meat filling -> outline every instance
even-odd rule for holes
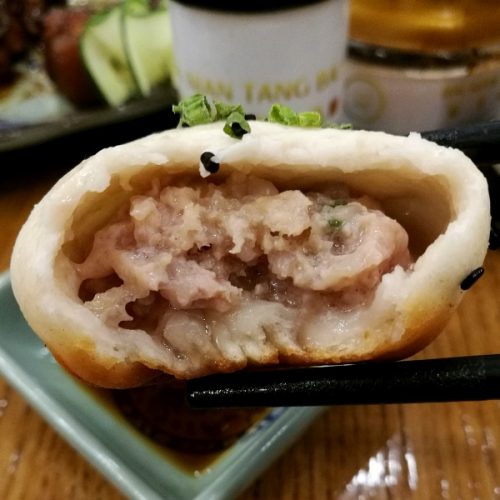
[[[407,268],[411,263],[406,232],[398,223],[381,212],[375,200],[364,197],[351,197],[345,187],[337,185],[324,188],[321,192],[279,191],[273,183],[257,177],[234,174],[219,184],[202,180],[155,180],[147,194],[133,196],[117,218],[96,233],[91,251],[83,262],[75,265],[81,283],[80,297],[87,307],[113,327],[140,328],[152,334],[175,316],[172,311],[183,310],[198,317],[208,311],[223,314],[235,309],[242,301],[261,300],[279,303],[298,310],[310,310],[318,305],[346,310],[358,307],[369,302],[383,275],[398,265]]]

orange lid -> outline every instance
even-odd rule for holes
[[[351,38],[364,43],[402,50],[423,52],[459,51],[500,44],[500,0],[351,0]]]

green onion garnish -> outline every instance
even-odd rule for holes
[[[328,226],[331,228],[335,229],[339,229],[343,226],[344,222],[344,221],[334,218],[328,220]]]
[[[240,139],[244,135],[250,132],[250,127],[248,123],[245,118],[244,114],[238,111],[234,111],[226,118],[226,122],[223,130],[227,134],[232,137]]]
[[[228,118],[231,114],[235,112],[239,113],[243,116],[246,114],[241,104],[234,105],[236,104],[230,104],[218,101],[214,101],[214,104],[216,112],[216,119],[222,120]]]
[[[267,121],[287,125],[292,125],[304,127],[320,127],[322,123],[322,119],[320,113],[314,111],[298,113],[294,112],[290,107],[279,104],[273,104],[268,112]]]
[[[242,105],[226,103],[218,101],[209,102],[208,98],[201,94],[195,94],[172,106],[173,112],[180,115],[178,127],[188,127],[225,120],[224,130],[229,136],[240,139],[247,133],[251,131],[247,119],[255,119],[254,115],[246,115]],[[279,104],[272,104],[267,116],[267,121],[286,125],[304,127],[325,127],[345,129],[352,128],[350,124],[323,124],[321,114],[315,111],[297,112],[285,105]]]
[[[279,104],[273,104],[270,109],[268,113],[267,120],[270,122],[279,123],[285,125],[298,125],[299,120],[297,114],[292,109],[287,106]]]
[[[177,114],[181,114],[178,127],[189,126],[194,126],[196,125],[210,123],[214,121],[215,114],[206,96],[199,94],[194,94],[194,95],[179,102],[179,104],[172,106],[172,111]]]
[[[172,111],[180,116],[178,127],[192,126],[210,123],[222,120],[227,120],[223,131],[232,137],[240,139],[245,134],[250,132],[250,127],[245,118],[245,113],[242,105],[229,104],[217,101],[210,103],[205,95],[196,94],[179,102],[179,104],[172,106]]]

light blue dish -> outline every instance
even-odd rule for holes
[[[233,445],[202,470],[196,471],[187,469],[177,460],[136,431],[121,415],[61,369],[23,319],[11,290],[9,275],[5,273],[0,276],[0,372],[61,435],[129,498],[153,500],[160,499],[209,499],[214,500],[234,497],[253,481],[264,469],[288,447],[322,410],[321,408],[277,408],[255,425]]]

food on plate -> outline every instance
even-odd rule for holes
[[[171,35],[169,14],[166,2],[157,2],[153,4],[147,0],[127,0],[103,9],[90,6],[52,9],[44,18],[44,37],[47,69],[60,91],[76,105],[87,105],[99,102],[99,98],[111,106],[118,106],[137,96],[148,97],[154,88],[168,81],[172,67]]]
[[[440,332],[464,294],[466,278],[481,266],[487,250],[490,222],[487,182],[471,161],[461,152],[426,141],[417,134],[403,137],[374,132],[319,128],[314,114],[294,114],[282,107],[273,107],[267,122],[250,119],[237,106],[209,105],[201,96],[174,110],[183,112],[179,127],[99,152],[65,175],[34,209],[16,241],[11,268],[13,290],[27,320],[62,365],[85,381],[104,387],[133,387],[147,382],[162,374],[184,379],[260,366],[309,365],[403,358],[421,349]]]
[[[0,83],[3,97],[16,93],[17,88],[22,85],[22,94],[53,97],[66,104],[65,108],[76,108],[107,105],[117,107],[135,99],[147,97],[169,87],[173,63],[170,18],[167,1],[163,0],[152,2],[148,0],[106,0],[102,2],[77,2],[69,5],[57,0],[34,0],[23,2],[9,1],[0,13]],[[41,89],[36,81],[43,77],[48,83]],[[16,122],[27,122],[22,119],[11,119],[10,114],[2,118]],[[47,113],[46,119],[50,119],[54,113]],[[68,110],[64,109],[58,115],[64,115]]]

